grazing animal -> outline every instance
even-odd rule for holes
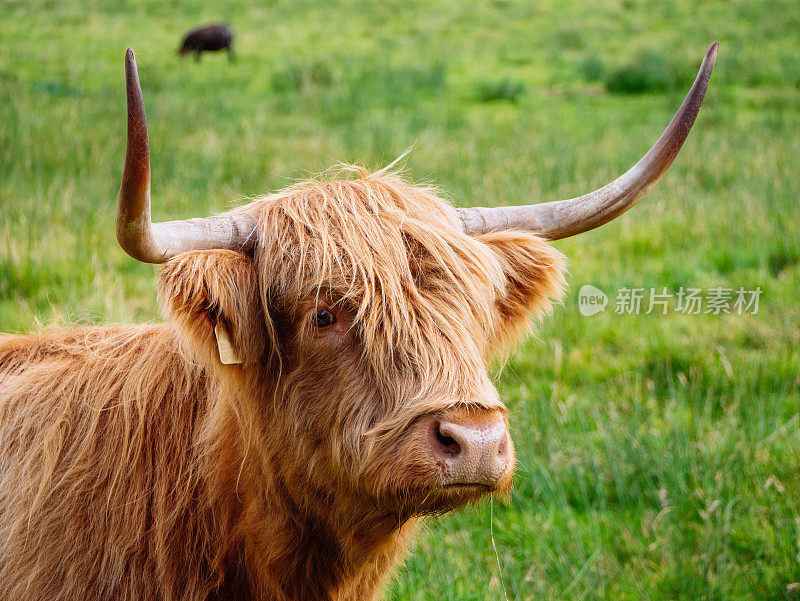
[[[216,52],[224,49],[227,50],[229,59],[232,60],[233,56],[233,49],[232,45],[233,37],[231,30],[226,25],[208,25],[193,30],[187,33],[184,38],[178,51],[179,55],[183,56],[189,53],[195,53],[195,58],[199,61],[203,52]]]
[[[576,199],[519,207],[455,209],[428,187],[410,185],[388,170],[371,173],[353,166],[354,179],[301,184],[215,217],[162,223],[150,220],[150,165],[144,109],[133,52],[127,52],[128,142],[116,223],[119,244],[137,260],[162,264],[157,287],[168,323],[45,329],[35,334],[0,336],[0,589],[5,600],[375,600],[422,517],[449,511],[491,494],[508,495],[515,462],[506,409],[487,375],[487,362],[524,332],[530,316],[543,316],[563,288],[563,257],[548,242],[602,225],[635,204],[667,169],[686,137],[701,105],[716,54],[716,42],[707,54],[694,85],[663,135],[636,166],[606,187]]]

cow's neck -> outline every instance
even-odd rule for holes
[[[294,493],[282,482],[275,485],[273,490],[265,491],[268,497],[262,499],[262,510],[269,522],[261,533],[260,542],[254,539],[249,545],[247,562],[256,582],[256,589],[263,589],[265,598],[271,598],[269,590],[279,588],[288,599],[350,601],[367,601],[379,597],[383,585],[393,566],[403,555],[416,526],[416,519],[400,521],[396,515],[378,512],[362,500],[331,498],[322,493],[315,494],[308,489]]]

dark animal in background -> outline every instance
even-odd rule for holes
[[[229,59],[233,59],[233,48],[232,44],[233,36],[231,31],[226,25],[208,25],[193,30],[186,34],[178,51],[179,55],[183,56],[189,53],[195,53],[196,60],[199,61],[203,52],[215,52],[225,49],[228,53]]]

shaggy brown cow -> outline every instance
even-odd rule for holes
[[[157,282],[168,324],[46,329],[36,335],[0,337],[0,590],[5,600],[103,599],[158,600],[254,599],[269,600],[367,600],[376,598],[392,567],[401,557],[420,517],[460,507],[492,492],[505,496],[511,485],[515,454],[507,432],[507,413],[486,373],[487,361],[524,330],[530,315],[543,315],[562,288],[562,257],[537,232],[552,240],[596,227],[633,205],[668,167],[686,136],[702,101],[716,52],[716,43],[709,51],[694,86],[663,136],[632,170],[605,188],[578,199],[521,208],[456,210],[429,188],[408,185],[387,170],[371,174],[354,167],[355,179],[300,185],[214,218],[157,224],[150,222],[148,149],[143,105],[132,52],[128,51],[128,145],[116,227],[122,247],[139,260],[164,263]]]

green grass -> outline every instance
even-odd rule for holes
[[[800,9],[795,2],[512,1],[296,2],[163,2],[7,0],[0,5],[0,331],[21,331],[58,316],[82,323],[157,319],[152,267],[130,260],[116,245],[112,225],[124,149],[123,54],[128,44],[136,49],[152,135],[154,215],[159,220],[207,214],[345,161],[381,167],[414,144],[406,162],[409,178],[436,181],[461,205],[549,200],[582,193],[611,179],[635,161],[663,129],[683,96],[710,41],[719,39],[721,51],[704,108],[685,148],[667,176],[637,209],[598,231],[556,244],[570,257],[571,287],[564,304],[512,358],[498,383],[509,405],[521,465],[510,504],[494,507],[494,537],[509,599],[792,599],[786,585],[800,580],[800,302],[800,221],[796,218],[800,188]],[[429,524],[390,590],[391,599],[460,600],[504,599],[490,535],[488,505]],[[578,315],[577,292],[587,282],[610,292],[620,287],[762,287],[758,315]],[[218,56],[182,61],[174,54],[182,32],[203,21],[227,20],[236,34],[237,62]]]

